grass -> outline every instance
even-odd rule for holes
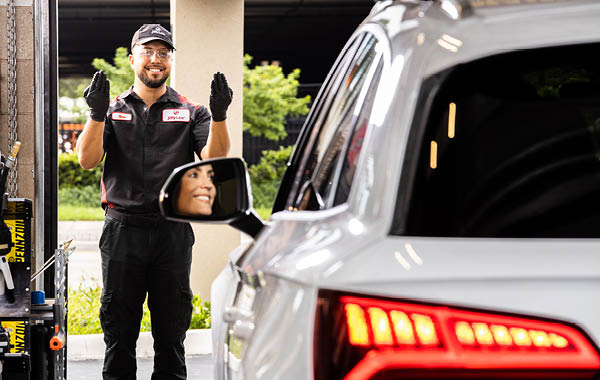
[[[103,221],[105,216],[103,208],[98,207],[74,206],[70,205],[59,205],[58,212],[58,221],[78,221],[82,220],[89,221]],[[256,211],[263,220],[267,220],[270,216],[271,210],[268,208],[257,208]]]
[[[58,221],[79,221],[83,220],[88,221],[103,221],[105,216],[103,208],[97,207],[76,206],[68,205],[59,205],[58,210]]]

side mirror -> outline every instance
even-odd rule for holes
[[[252,208],[248,175],[244,161],[238,158],[220,158],[187,164],[174,169],[162,188],[159,197],[160,210],[165,217],[170,220],[187,222],[191,221],[215,223],[226,223],[254,237],[265,225]]]

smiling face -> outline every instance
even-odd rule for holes
[[[129,57],[130,64],[135,73],[137,78],[145,85],[150,88],[158,88],[164,85],[170,74],[172,59],[172,51],[167,45],[159,41],[152,41],[142,45],[135,45],[132,52]]]
[[[209,164],[189,169],[185,172],[180,181],[180,189],[176,203],[177,213],[185,215],[212,215],[212,207],[216,194],[216,189],[213,182],[214,171],[211,164]]]

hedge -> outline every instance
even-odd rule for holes
[[[92,186],[99,189],[101,179],[103,163],[102,163],[95,168],[90,170],[83,169],[79,163],[76,153],[63,153],[58,156],[59,188],[74,187],[81,187]]]

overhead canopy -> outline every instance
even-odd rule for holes
[[[263,60],[279,60],[286,71],[298,67],[302,69],[301,83],[318,83],[322,81],[341,48],[355,28],[367,15],[373,5],[373,0],[245,0],[244,51],[252,55],[257,63]],[[94,70],[90,63],[94,57],[112,59],[116,46],[130,46],[131,37],[141,23],[161,23],[167,28],[170,24],[170,0],[59,0],[59,69],[61,77],[74,76],[89,76]]]

